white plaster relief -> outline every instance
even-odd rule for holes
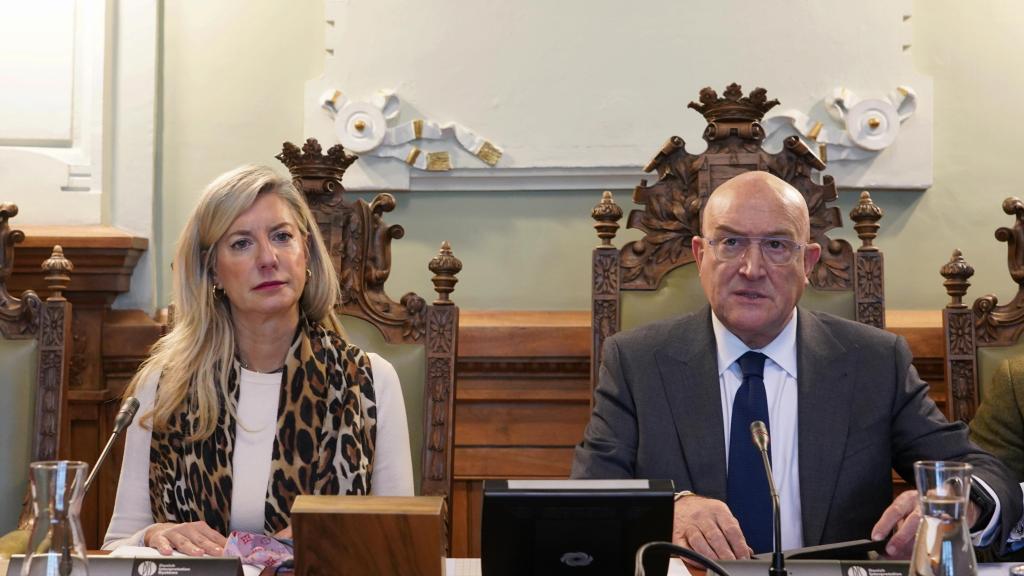
[[[761,85],[785,107],[813,113],[822,95],[838,85],[853,86],[866,97],[877,97],[904,83],[917,91],[917,112],[900,126],[900,137],[892,146],[864,162],[828,168],[842,188],[924,189],[932,183],[932,81],[915,69],[910,51],[911,1],[868,0],[854,4],[837,0],[769,0],[759,3],[731,0],[708,4],[661,1],[628,5],[572,0],[554,3],[545,0],[407,3],[396,0],[365,2],[325,1],[326,53],[324,75],[307,83],[305,94],[305,135],[317,137],[325,147],[337,142],[330,119],[323,117],[318,100],[324,91],[338,85],[355,99],[367,99],[379,87],[388,85],[403,95],[402,122],[425,117],[461,123],[502,144],[503,156],[495,168],[474,168],[471,155],[453,156],[456,169],[443,173],[426,173],[363,156],[346,174],[346,187],[353,189],[460,189],[493,190],[562,189],[633,188],[640,180],[628,181],[625,175],[640,171],[669,136],[681,135],[691,153],[703,151],[704,119],[686,107],[706,85],[719,90],[734,81],[748,91]],[[795,22],[828,22],[828,26],[800,27]],[[381,30],[401,31],[383,37]]]

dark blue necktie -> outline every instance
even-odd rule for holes
[[[757,553],[772,551],[772,514],[771,501],[766,474],[760,454],[751,440],[750,426],[753,421],[760,420],[768,427],[769,423],[768,405],[763,377],[763,372],[766,355],[756,352],[749,351],[737,360],[743,373],[743,381],[734,399],[731,422],[727,486],[727,503],[733,515],[737,518],[748,545]]]

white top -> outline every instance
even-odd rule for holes
[[[270,473],[281,381],[281,374],[262,374],[241,368],[237,423],[233,459],[233,481],[230,529],[261,533],[264,529],[264,508]],[[377,405],[377,432],[371,494],[387,496],[412,496],[414,492],[410,445],[404,402],[397,373],[392,365],[377,354],[367,353],[372,369]],[[154,524],[149,493],[149,462],[151,431],[140,426],[138,417],[128,429],[113,515],[102,548],[109,550],[125,545],[142,547],[145,531]],[[159,376],[158,372],[141,387],[136,396],[140,403],[138,414],[143,414],[153,407]]]
[[[766,356],[763,377],[768,402],[772,473],[779,494],[782,546],[784,550],[803,547],[799,474],[798,441],[798,413],[796,337],[797,313],[795,309],[793,316],[776,338],[764,348],[757,350]],[[716,340],[726,455],[727,463],[730,443],[732,409],[735,397],[742,383],[743,376],[737,361],[745,353],[751,349],[725,327],[713,313],[712,322]]]

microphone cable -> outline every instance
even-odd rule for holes
[[[713,560],[688,548],[667,542],[653,541],[643,545],[637,550],[634,576],[645,576],[645,572],[643,566],[643,559],[645,554],[649,551],[661,551],[668,552],[670,556],[679,556],[697,563],[703,567],[709,572],[713,572],[721,576],[730,576],[727,570],[719,564]]]

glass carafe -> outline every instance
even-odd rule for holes
[[[971,465],[965,463],[937,461],[918,461],[914,465],[921,517],[916,536],[911,563],[911,574],[922,576],[968,576],[977,574],[976,560],[967,522],[967,510],[971,485]]]
[[[29,545],[21,571],[21,576],[84,576],[88,574],[85,543],[80,521],[80,512],[83,486],[87,476],[87,463],[74,461],[45,461],[30,463],[30,478],[34,512]]]

